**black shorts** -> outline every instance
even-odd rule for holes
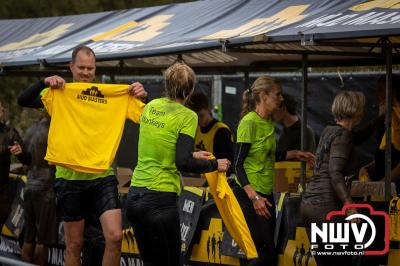
[[[37,191],[28,189],[25,190],[24,197],[24,225],[25,235],[24,239],[26,243],[34,243],[46,245],[49,245],[57,243],[58,236],[57,231],[56,202],[53,189],[45,191],[39,190]]]
[[[121,209],[121,206],[118,194],[118,187],[117,189],[118,182],[115,176],[113,175],[108,177],[91,180],[66,180],[58,177],[55,182],[55,187],[57,202],[57,210],[58,214],[62,220],[68,222],[75,221],[79,221],[86,218],[90,215],[95,215],[98,219],[106,210]]]

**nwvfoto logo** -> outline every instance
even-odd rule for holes
[[[386,254],[389,250],[389,218],[388,214],[382,211],[375,211],[370,204],[348,204],[343,207],[341,211],[333,211],[327,214],[326,218],[327,222],[322,224],[312,223],[311,226],[311,249],[321,251],[333,251],[337,252],[344,251],[349,251],[362,252],[366,255],[381,255]],[[384,248],[380,250],[374,250],[371,246],[377,239],[377,231],[376,226],[370,217],[377,216],[381,219],[384,219],[385,232],[384,237]],[[353,208],[358,209],[369,209],[369,216],[358,213],[352,214],[346,217],[346,211]],[[330,222],[331,218],[343,215],[345,222]],[[357,223],[350,221],[358,219]]]

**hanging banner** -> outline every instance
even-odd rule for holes
[[[194,234],[196,230],[197,225],[204,199],[204,190],[198,188],[192,187],[185,187],[180,196],[178,202],[178,207],[180,218],[181,240],[182,243],[181,248],[182,253],[185,255],[189,248]]]

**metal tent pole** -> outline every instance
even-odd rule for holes
[[[304,150],[306,146],[306,139],[307,117],[307,105],[308,83],[308,55],[303,53],[302,58],[302,81],[301,104],[301,150],[305,151]],[[301,175],[300,179],[301,191],[305,189],[306,173],[306,164],[305,162],[301,162]]]
[[[385,201],[389,201],[391,197],[391,164],[392,166],[391,159],[391,133],[392,111],[391,113],[392,107],[392,49],[391,44],[389,40],[385,38],[384,41],[385,42],[384,49],[386,61],[386,108],[385,121],[386,121],[385,128],[386,136],[385,159]]]
[[[244,74],[243,83],[244,81],[244,89],[248,89],[251,85],[250,84],[249,72],[247,71],[245,71]]]

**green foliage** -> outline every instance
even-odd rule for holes
[[[0,19],[32,18],[41,17],[59,16],[80,14],[98,12],[134,8],[138,8],[184,2],[190,2],[190,0],[111,0],[53,0],[2,0],[0,7]]]
[[[24,89],[31,83],[37,81],[37,78],[17,77],[8,77],[0,76],[0,100],[6,108],[6,112],[4,120],[8,123],[14,127],[16,127],[19,132],[22,133],[38,118],[38,113],[32,109],[24,108],[18,106],[17,101],[18,96],[20,92]]]

